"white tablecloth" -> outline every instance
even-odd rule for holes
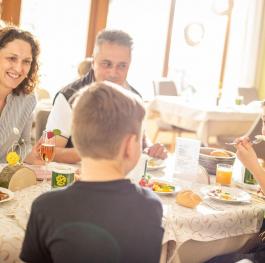
[[[163,248],[163,258],[161,262],[184,262],[190,262],[182,259],[182,261],[178,257],[178,250],[186,243],[190,241],[197,241],[209,244],[213,241],[221,241],[219,245],[224,241],[224,243],[230,242],[231,248],[223,246],[222,253],[226,253],[242,247],[247,240],[254,236],[260,230],[264,216],[265,207],[265,203],[249,202],[251,203],[226,204],[228,203],[213,202],[207,199],[195,209],[186,208],[181,206],[176,203],[174,195],[160,195],[163,206],[163,226],[165,230],[163,241],[163,245],[168,245]],[[172,181],[183,189],[191,189],[195,192],[201,195],[201,188],[206,186],[200,183],[184,181],[177,178],[173,178],[172,168],[174,165],[170,159],[165,170],[152,171],[153,175],[160,179],[163,178]],[[140,174],[143,174],[141,166],[137,166],[131,176],[132,180]],[[210,251],[204,250],[205,255],[211,255]],[[207,205],[214,206],[214,209]],[[200,262],[195,259],[195,262]]]
[[[221,203],[215,204],[215,209],[210,208],[207,204],[200,205],[195,209],[191,209],[180,206],[176,204],[174,195],[161,196],[164,211],[163,218],[163,226],[165,230],[163,241],[163,245],[167,246],[166,251],[164,251],[165,261],[169,262],[176,256],[181,245],[190,240],[195,240],[204,242],[218,240],[233,237],[239,237],[244,235],[257,233],[261,226],[265,204],[260,204],[256,203],[246,204],[229,205]],[[41,193],[49,190],[49,185],[39,184],[16,192],[13,200],[0,204],[0,262],[19,262],[18,258],[32,202]],[[176,179],[175,183],[179,185],[183,188],[190,188],[195,192],[200,193],[201,184],[182,181]],[[142,170],[136,170],[131,174],[132,178],[140,173],[142,174]],[[162,177],[163,172],[154,172],[154,176]],[[220,211],[214,210],[218,208]]]
[[[242,105],[243,106],[222,107],[203,105],[196,102],[186,102],[182,98],[175,96],[156,96],[154,100],[150,104],[150,109],[153,110],[158,111],[163,122],[196,132],[198,138],[207,146],[209,136],[229,135],[230,136],[240,136],[246,133],[251,126],[258,117],[260,113],[260,109]]]

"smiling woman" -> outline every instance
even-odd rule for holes
[[[30,132],[32,123],[31,116],[36,103],[36,98],[32,93],[37,83],[38,77],[38,65],[39,45],[37,41],[31,33],[19,29],[15,27],[6,27],[1,29],[0,30],[0,162],[5,162],[5,158],[12,145],[18,145],[13,150],[17,151],[19,147],[22,153],[23,160],[30,149]],[[15,130],[19,132],[14,132]]]

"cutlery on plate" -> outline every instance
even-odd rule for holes
[[[205,200],[202,202],[203,203],[201,204],[209,207],[213,209],[213,210],[220,211],[224,211],[223,208],[219,207],[220,206],[216,207],[218,206],[212,204],[209,200]]]

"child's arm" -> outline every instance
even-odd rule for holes
[[[264,193],[265,191],[265,172],[258,162],[258,159],[256,154],[251,144],[248,140],[247,138],[244,138],[240,140],[236,146],[237,150],[237,156],[239,159],[243,164],[253,175],[260,185],[261,188]]]

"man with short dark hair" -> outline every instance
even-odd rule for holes
[[[141,96],[134,88],[130,86],[126,80],[131,60],[131,55],[133,43],[132,38],[125,32],[117,30],[102,30],[97,36],[93,53],[92,68],[85,76],[70,84],[57,93],[54,101],[54,105],[49,117],[46,128],[47,130],[60,129],[61,131],[61,136],[57,136],[56,141],[56,148],[54,160],[58,162],[73,163],[80,161],[80,158],[73,147],[71,139],[71,120],[72,112],[70,98],[81,88],[95,81],[103,81],[107,80],[120,85],[124,88],[140,96]],[[164,159],[167,157],[167,153],[163,145],[159,144],[151,145],[147,145],[145,138],[142,147],[147,149],[148,154],[152,157]]]

